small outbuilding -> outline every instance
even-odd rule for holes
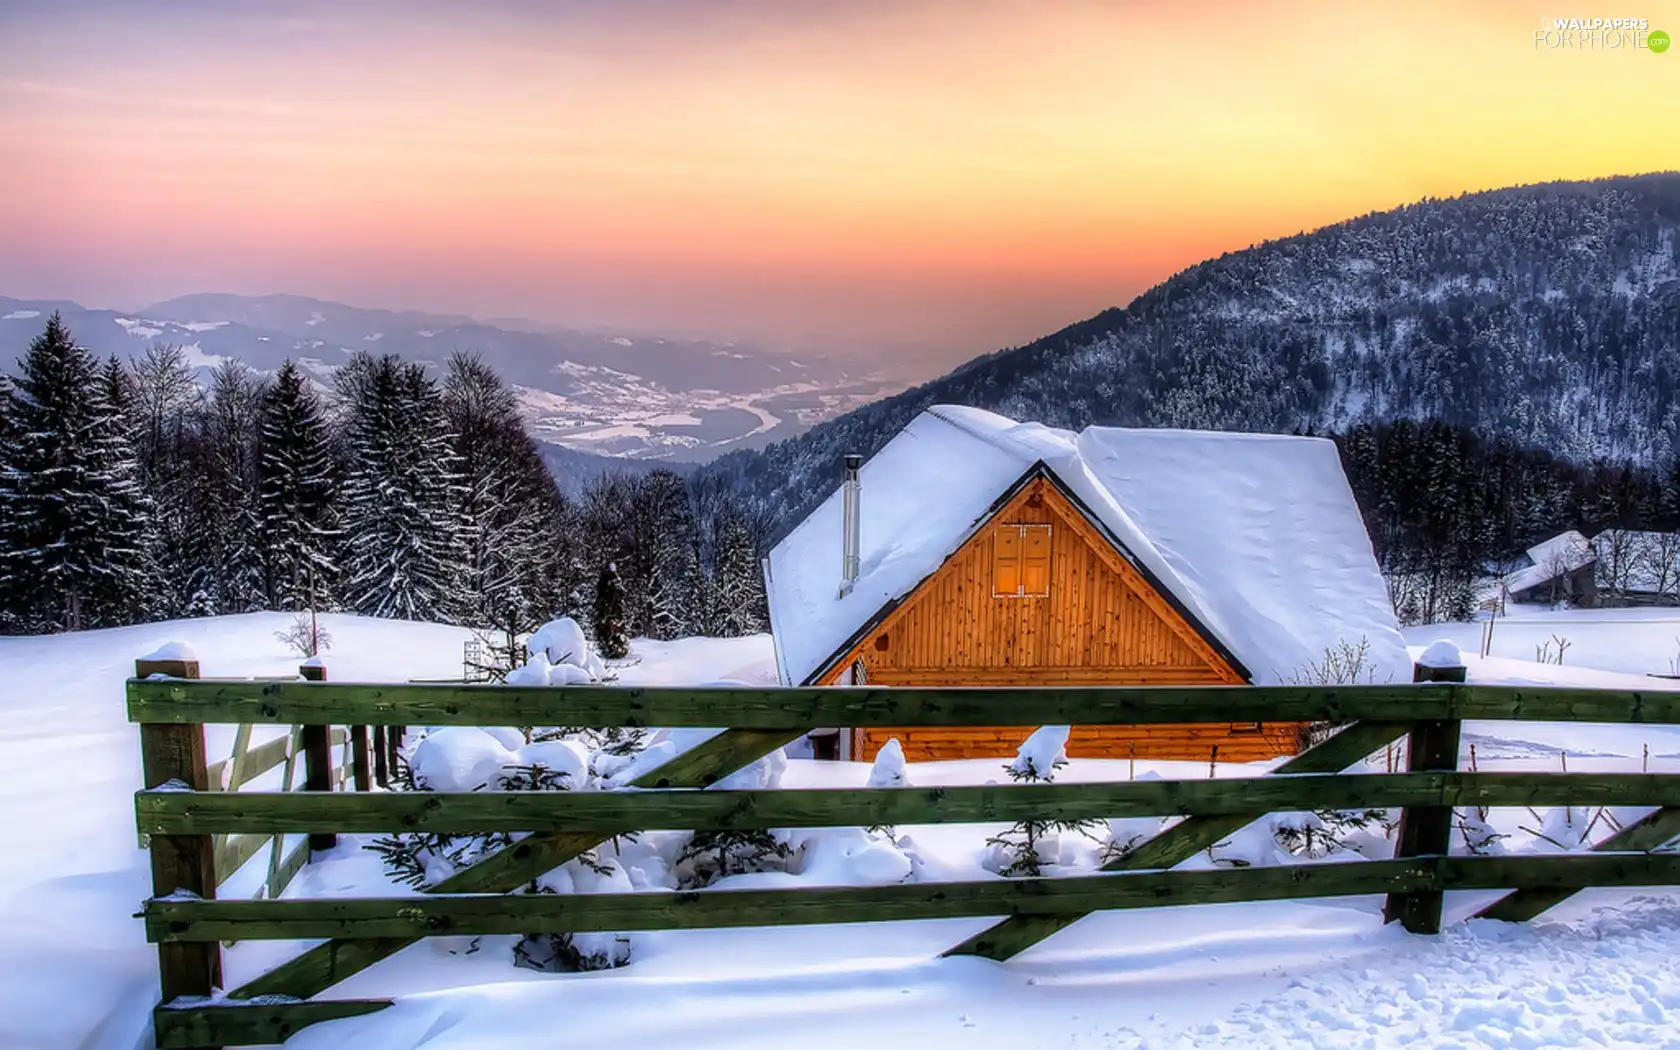
[[[1598,556],[1594,546],[1579,531],[1567,530],[1530,548],[1525,552],[1531,564],[1503,577],[1504,590],[1511,602],[1553,604],[1566,601],[1582,607],[1593,607],[1598,604],[1597,563]]]
[[[1412,667],[1365,529],[1333,444],[1324,439],[1215,432],[1091,427],[1077,434],[962,407],[939,406],[923,412],[867,463],[848,456],[841,487],[771,551],[764,566],[779,673],[784,685],[1002,686],[1282,684],[1320,680],[1331,652],[1362,652],[1359,681],[1410,682]],[[1075,728],[1068,747],[1070,756],[1189,759],[1254,760],[1297,751],[1304,726],[1286,722]],[[1009,755],[1031,728],[861,728],[841,731],[841,756],[868,760],[893,736],[915,760]]]

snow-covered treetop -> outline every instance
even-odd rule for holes
[[[1375,681],[1410,681],[1411,664],[1362,520],[1333,443],[1315,438],[1216,432],[1091,427],[1078,434],[970,408],[939,406],[923,412],[862,467],[860,575],[849,594],[839,595],[843,503],[838,490],[773,549],[769,559],[769,603],[783,684],[803,684],[886,604],[911,592],[982,525],[990,507],[1038,462],[1085,506],[1093,520],[1238,659],[1257,684],[1277,684],[1346,637],[1366,637]]]

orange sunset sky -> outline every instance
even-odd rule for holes
[[[1639,17],[1680,34],[1680,2],[1597,10],[1549,2],[1400,3],[874,2],[623,0],[595,3],[331,2],[0,0],[0,294],[127,308],[189,291],[290,292],[379,306],[753,338],[834,349],[904,347],[942,364],[1035,337],[1104,308],[1209,255],[1423,197],[1519,183],[1680,167],[1680,52],[1545,50],[1532,39],[1544,17]]]

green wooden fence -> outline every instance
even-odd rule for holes
[[[1516,921],[1531,918],[1583,887],[1680,885],[1680,854],[1652,852],[1680,834],[1680,774],[1469,773],[1457,769],[1459,725],[1465,719],[1641,723],[1680,723],[1680,693],[1438,684],[1392,686],[976,689],[520,688],[434,684],[382,685],[287,681],[243,682],[149,677],[128,682],[129,717],[141,725],[146,783],[136,800],[138,822],[152,849],[155,894],[143,910],[147,935],[159,947],[164,1002],[154,1014],[159,1047],[206,1047],[276,1042],[306,1024],[380,1010],[388,1001],[315,999],[336,983],[428,936],[643,930],[992,916],[1001,920],[950,951],[1006,960],[1096,910],[1384,893],[1387,916],[1419,934],[1438,931],[1444,890],[1508,890],[1481,914]],[[709,890],[656,894],[514,895],[528,881],[618,835],[638,830],[897,825],[1176,814],[1185,818],[1094,875],[1076,877],[770,890]],[[738,791],[698,790],[817,726],[1120,724],[1253,721],[1334,722],[1343,729],[1264,776],[1213,780],[878,789]],[[209,722],[249,725],[542,725],[732,727],[637,779],[637,791],[429,793],[225,792],[209,790],[201,727]],[[215,835],[494,830],[529,835],[417,896],[342,899],[216,900]],[[1168,870],[1271,811],[1402,808],[1396,859],[1196,871]],[[1448,856],[1453,806],[1565,805],[1659,806],[1587,854],[1547,856]],[[214,1001],[222,941],[318,938],[325,941]],[[1404,736],[1409,738],[1409,770],[1391,775],[1344,772]]]

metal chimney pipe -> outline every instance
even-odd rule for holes
[[[859,474],[862,461],[862,455],[846,454],[843,461],[842,488],[842,576],[839,596],[844,597],[852,591],[858,576],[860,567],[860,511],[861,489]]]

